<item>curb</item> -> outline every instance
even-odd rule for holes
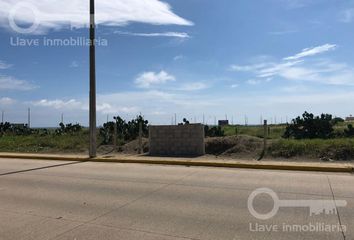
[[[13,158],[22,159],[41,160],[48,160],[67,161],[87,161],[91,159],[88,157],[71,157],[67,156],[49,155],[45,155],[37,154],[39,155],[31,154],[28,155],[24,154],[1,154],[0,152],[0,158]]]
[[[194,161],[190,161],[162,160],[156,160],[130,159],[108,158],[96,157],[98,158],[80,157],[74,157],[53,155],[29,154],[30,155],[22,154],[0,154],[0,158],[13,158],[22,159],[45,160],[70,161],[87,162],[101,162],[114,163],[149,164],[164,165],[187,166],[214,167],[223,168],[232,168],[253,169],[276,170],[303,171],[326,172],[333,172],[354,173],[354,166],[324,166],[284,164],[265,164],[264,162],[256,164],[254,163],[242,163],[238,162],[230,163],[220,162]]]

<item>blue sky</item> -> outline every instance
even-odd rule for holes
[[[258,124],[261,118],[279,122],[299,115],[306,110],[318,114],[324,112],[344,117],[354,112],[352,103],[354,99],[354,61],[352,57],[354,52],[354,1],[344,0],[219,0],[147,0],[143,2],[138,0],[97,0],[97,66],[98,124],[105,122],[107,116],[119,115],[130,119],[141,112],[153,124],[169,124],[173,115],[177,114],[179,120],[184,117],[201,122],[204,114],[207,123],[214,123],[214,117],[221,119],[227,117],[235,123],[244,123],[245,114],[250,123]],[[24,4],[16,0],[0,0],[0,100],[0,109],[5,111],[5,120],[13,122],[27,122],[27,107],[32,108],[32,126],[57,126],[62,112],[66,122],[79,122],[87,126],[88,118],[88,47],[72,43],[88,37],[88,1],[78,0],[47,1],[43,0],[29,0]],[[55,39],[59,41],[55,46],[48,44]],[[64,40],[71,40],[71,45],[64,45]]]

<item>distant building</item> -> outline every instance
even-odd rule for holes
[[[219,126],[225,126],[229,125],[229,121],[227,120],[219,120],[218,123]]]
[[[351,115],[348,117],[346,117],[345,121],[349,122],[350,121],[354,121],[354,117]]]

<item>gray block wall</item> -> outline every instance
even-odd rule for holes
[[[204,126],[201,124],[190,124],[186,125],[182,125],[176,126],[177,125],[159,126],[149,126],[149,147],[150,155],[163,156],[199,156],[205,154],[204,133]]]

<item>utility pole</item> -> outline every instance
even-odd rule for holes
[[[29,129],[31,126],[31,115],[30,108],[28,108],[28,125],[27,125]]]
[[[203,125],[205,125],[205,114],[203,112]]]
[[[62,112],[61,117],[61,123],[64,123],[64,114]]]
[[[177,124],[177,114],[175,112],[175,120],[174,118],[175,122],[174,122],[176,126]]]
[[[89,103],[90,101],[89,108],[89,123],[90,135],[89,158],[93,158],[97,156],[97,152],[96,126],[96,77],[95,54],[95,0],[90,0],[90,56],[90,92]]]
[[[2,110],[2,123],[4,123],[4,110]]]

